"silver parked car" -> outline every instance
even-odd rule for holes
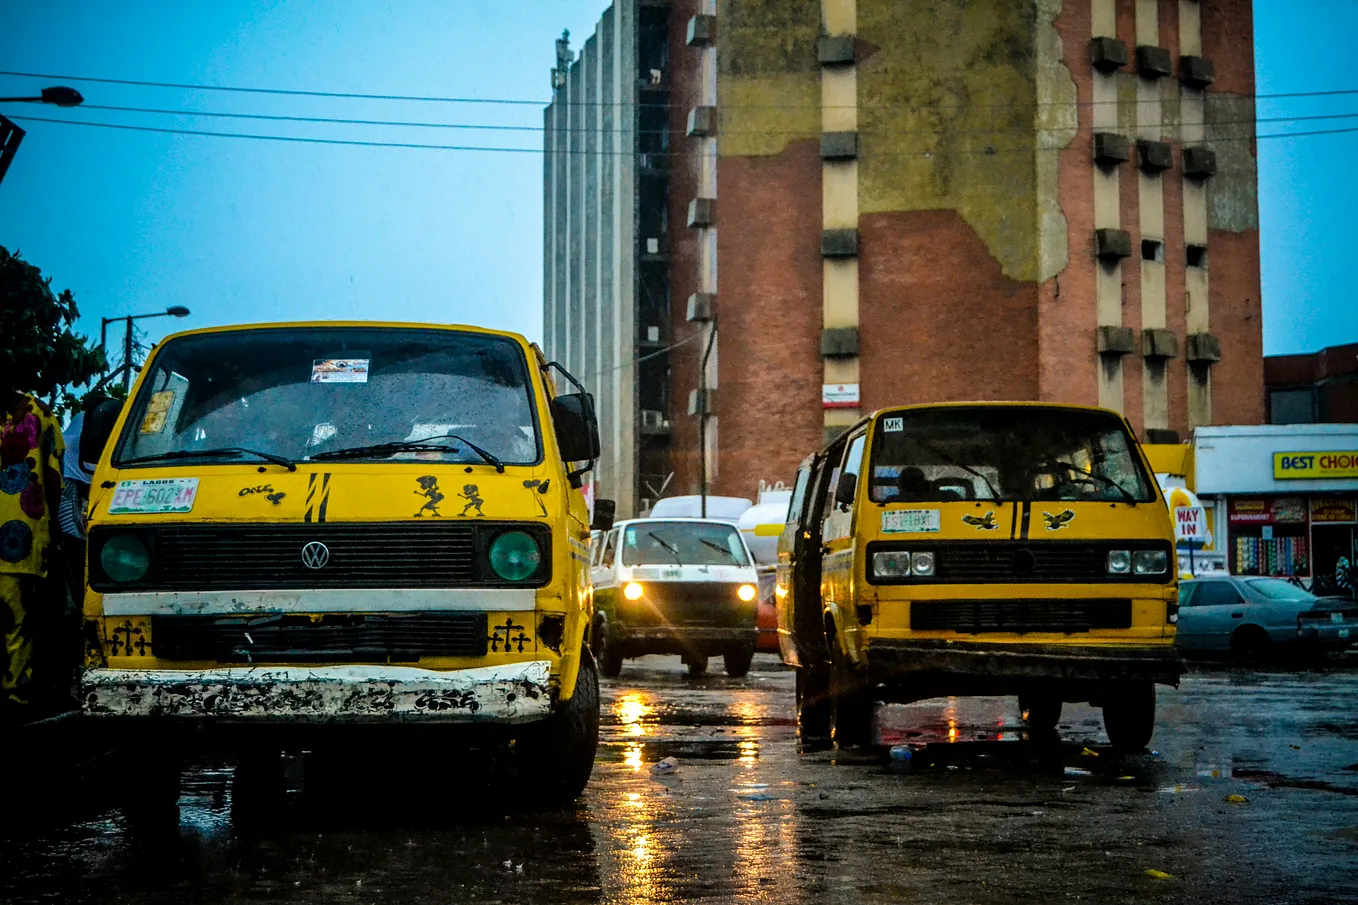
[[[1358,603],[1349,598],[1318,597],[1287,581],[1278,578],[1222,576],[1185,581],[1180,583],[1177,645],[1185,653],[1229,652],[1239,657],[1257,657],[1280,648],[1306,648],[1324,652],[1344,650],[1358,640]]]

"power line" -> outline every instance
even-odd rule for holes
[[[610,368],[600,370],[583,376],[582,381],[623,370],[664,354],[683,346],[703,336],[703,331],[696,331],[685,338],[670,345]]]
[[[494,124],[362,119],[187,110],[90,104],[82,104],[81,109],[164,115],[306,123],[416,128],[521,132],[541,134],[544,127]],[[1358,112],[1329,114],[1310,114],[1294,116],[1258,117],[1248,120],[1223,120],[1196,122],[1181,122],[1174,125],[1179,129],[1270,123],[1306,122],[1358,118]],[[893,134],[955,135],[962,134],[998,135],[1050,131],[1064,131],[1064,129],[1029,129],[1007,128],[981,129],[893,129],[888,130]],[[581,126],[558,131],[605,136],[632,134],[643,135],[670,134],[670,128],[642,129],[596,129]],[[802,135],[806,130],[752,129],[731,129],[719,130],[720,134],[789,135]]]
[[[540,148],[482,146],[470,145],[445,145],[424,143],[334,139],[183,129],[73,120],[24,115],[8,117],[17,121],[50,123],[154,133],[330,145],[494,153],[590,155],[628,157],[648,152],[573,149],[546,151]],[[1069,142],[1060,145],[1044,146],[1040,145],[1003,148],[978,148],[901,150],[880,152],[877,156],[920,156],[970,154],[993,156],[1003,153],[1028,153],[1038,151],[1061,151],[1069,147]],[[1358,126],[1337,129],[1300,131],[1213,138],[1209,144],[1216,145],[1231,142],[1332,135],[1358,132]],[[687,156],[680,152],[650,152],[650,156],[669,157]]]
[[[0,75],[14,77],[187,90],[348,99],[492,105],[536,106],[559,103],[573,107],[625,106],[676,108],[687,106],[668,102],[600,101],[557,101],[555,96],[549,101],[537,99],[488,98],[445,96],[384,94],[212,85],[109,78],[0,70]],[[1234,99],[1267,100],[1358,95],[1358,88],[1299,92],[1286,92],[1263,94],[1219,94]],[[1024,103],[976,104],[961,101],[951,106],[982,107],[1088,106],[1125,103],[1120,100],[1092,101],[1051,101]],[[804,105],[792,104],[748,104],[744,105],[724,105],[731,109],[797,109]],[[861,108],[900,107],[895,103],[885,102],[876,104],[830,105]],[[935,107],[949,105],[931,104]]]

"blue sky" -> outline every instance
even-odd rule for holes
[[[261,320],[353,317],[479,323],[541,336],[541,161],[538,155],[346,147],[212,138],[29,123],[27,137],[0,190],[0,245],[17,250],[77,296],[89,334],[98,335],[98,318],[186,304],[192,317],[141,322],[152,341],[172,328]],[[349,92],[547,100],[554,39],[569,27],[577,47],[591,31],[607,0],[520,0],[514,4],[445,0],[89,4],[62,0],[10,0],[0,6],[0,60],[8,70],[155,81]],[[1259,142],[1266,352],[1280,354],[1358,340],[1358,303],[1349,272],[1349,211],[1358,201],[1350,160],[1358,150],[1358,133]],[[217,93],[73,82],[92,104],[207,111],[541,127],[541,106],[443,104]],[[1295,3],[1261,0],[1256,5],[1258,91],[1262,94],[1358,87],[1358,76],[1345,69],[1358,20],[1355,0],[1307,0],[1303,16]],[[261,122],[10,105],[3,112],[180,128],[416,143],[539,147],[538,133]],[[1259,101],[1261,117],[1358,112],[1358,96]],[[1261,132],[1358,126],[1357,119],[1261,126]],[[0,95],[25,93],[48,82],[0,76]]]

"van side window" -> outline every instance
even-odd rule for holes
[[[846,537],[852,532],[852,506],[842,506],[834,502],[841,474],[858,474],[861,469],[865,438],[865,434],[859,434],[850,441],[841,466],[834,471],[826,496],[825,517],[822,534],[824,540]]]
[[[799,523],[804,509],[807,492],[811,477],[811,467],[808,465],[801,468],[798,472],[786,519],[786,523]]]
[[[843,474],[853,474],[861,480],[861,473],[865,441],[865,434],[860,434],[851,441],[844,463]]]
[[[612,568],[614,564],[616,550],[616,546],[619,532],[617,528],[609,532],[604,543],[601,561],[601,566],[608,568]]]

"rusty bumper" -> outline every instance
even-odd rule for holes
[[[552,710],[549,661],[530,662],[452,671],[386,666],[247,667],[194,670],[147,670],[89,669],[82,676],[82,712],[89,717],[212,719],[248,722],[299,723],[525,723],[547,718]]]
[[[941,641],[893,641],[877,640],[870,644],[867,657],[869,673],[880,682],[924,673],[960,675],[983,679],[1050,680],[1072,682],[1097,682],[1139,680],[1177,686],[1184,664],[1173,648],[1142,647],[1122,648],[1068,645],[1018,644],[993,644]]]

